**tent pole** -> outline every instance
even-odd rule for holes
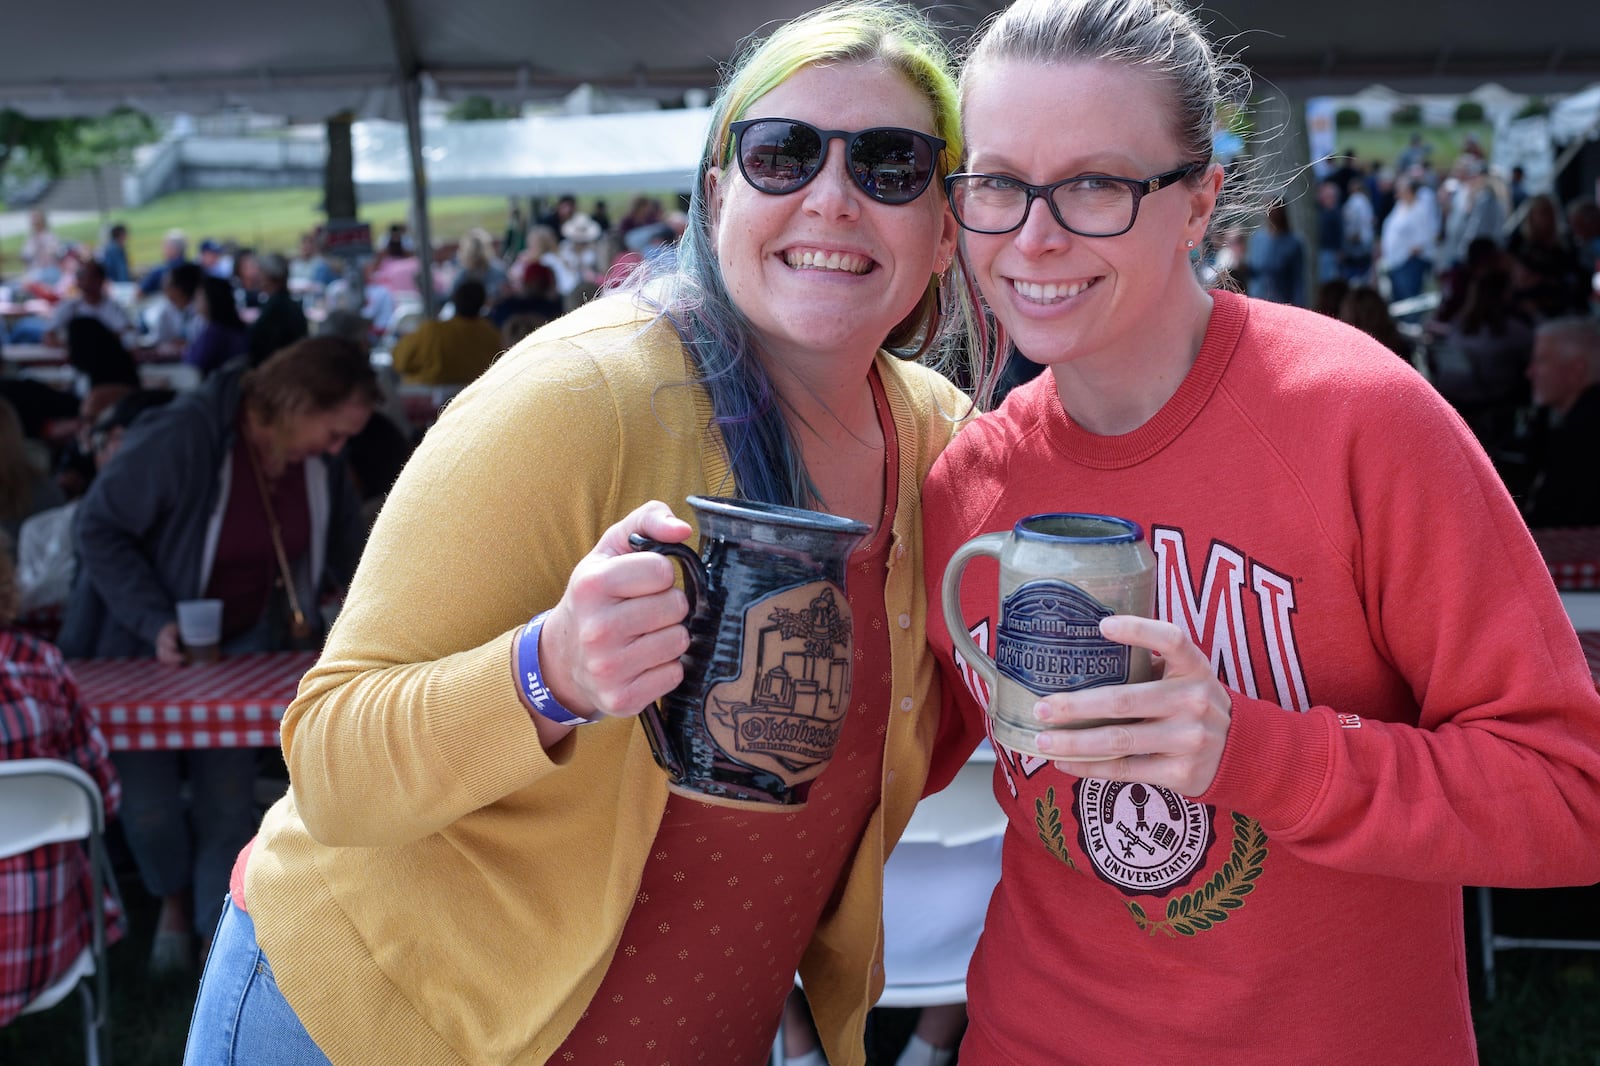
[[[407,78],[403,88],[407,134],[411,166],[412,213],[415,225],[414,243],[418,261],[418,286],[424,314],[431,318],[436,311],[433,284],[432,240],[428,216],[428,197],[420,115],[420,100],[422,88],[419,76],[414,73]]]
[[[432,278],[432,247],[427,208],[427,182],[424,160],[420,113],[421,85],[421,64],[414,34],[402,0],[386,0],[385,6],[392,35],[396,63],[401,79],[401,90],[411,165],[412,212],[415,229],[414,242],[419,264],[418,285],[424,313],[431,317],[435,306]]]
[[[1306,306],[1314,304],[1319,282],[1317,275],[1317,208],[1315,196],[1316,181],[1310,170],[1310,146],[1305,117],[1306,98],[1287,91],[1274,84],[1266,83],[1265,89],[1252,105],[1258,141],[1254,147],[1258,169],[1254,175],[1270,193],[1265,199],[1283,198],[1288,212],[1291,230],[1302,240],[1303,250],[1302,280]]]

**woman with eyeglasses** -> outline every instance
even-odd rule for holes
[[[941,182],[960,153],[953,69],[941,40],[913,7],[874,0],[829,7],[785,25],[749,51],[719,94],[676,266],[629,291],[602,297],[530,335],[453,400],[392,489],[326,648],[281,722],[291,786],[240,860],[191,1029],[187,1062],[763,1063],[798,968],[834,1066],[864,1062],[863,1022],[876,993],[883,861],[925,787],[936,726],[934,672],[923,634],[918,487],[970,405],[952,384],[916,359],[940,347],[940,287],[956,241]],[[724,495],[830,511],[869,523],[873,531],[850,560],[848,588],[858,660],[841,748],[799,811],[754,814],[670,795],[636,714],[680,681],[687,603],[668,558],[628,549],[628,534],[688,541],[688,494]],[[539,674],[546,690],[529,694],[518,678]]]
[[[1600,698],[1546,568],[1493,469],[1466,429],[1419,375],[1366,335],[1310,312],[1202,287],[1193,266],[1229,190],[1210,150],[1219,101],[1235,96],[1238,68],[1218,57],[1192,13],[1171,0],[1018,0],[984,30],[962,73],[965,164],[948,182],[965,270],[992,313],[991,366],[1011,345],[1046,369],[951,443],[925,485],[926,582],[937,596],[947,562],[961,543],[1043,511],[1120,515],[1141,527],[1156,560],[1156,620],[1112,614],[1097,623],[1104,638],[1158,653],[1157,680],[1040,695],[1041,757],[1000,750],[994,792],[1009,816],[1001,877],[967,978],[970,1024],[958,1056],[963,1066],[1099,1063],[1473,1062],[1476,1058],[1463,945],[1463,885],[1583,885],[1600,878]],[[970,738],[986,726],[941,619],[929,636]],[[962,622],[993,655],[996,585],[975,574],[964,582]]]

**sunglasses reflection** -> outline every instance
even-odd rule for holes
[[[856,131],[824,130],[795,119],[757,119],[733,123],[734,149],[743,177],[757,191],[779,195],[795,192],[812,180],[825,164],[829,145],[836,139],[845,142],[847,170],[855,184],[872,199],[885,204],[905,204],[919,197],[930,184],[944,140],[919,131],[895,127],[875,127]]]

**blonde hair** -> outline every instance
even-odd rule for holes
[[[1168,91],[1170,127],[1183,162],[1212,160],[1214,134],[1222,117],[1242,111],[1253,87],[1249,70],[1235,58],[1220,51],[1195,15],[1181,0],[1018,0],[987,23],[972,47],[962,74],[962,100],[985,64],[1007,60],[1038,64],[1103,63],[1139,69],[1163,83]],[[1273,197],[1246,160],[1231,164],[1208,229],[1207,243],[1217,245],[1216,234],[1226,234],[1259,215]],[[1197,169],[1187,180],[1201,182],[1205,172]]]
[[[526,243],[526,252],[536,258],[558,251],[560,242],[554,230],[548,226],[540,224],[530,227],[527,232]]]
[[[711,175],[729,164],[733,146],[730,128],[762,97],[806,67],[842,63],[880,63],[904,79],[928,102],[935,134],[947,143],[936,162],[936,179],[923,195],[944,198],[943,180],[963,154],[953,58],[941,37],[918,8],[891,0],[848,0],[823,7],[776,27],[767,37],[747,40],[716,99],[673,273],[665,276],[661,304],[686,343],[699,378],[711,398],[714,424],[723,432],[738,492],[743,498],[806,507],[823,506],[793,438],[774,387],[758,355],[760,340],[727,291],[712,238]],[[933,274],[920,301],[879,345],[900,358],[920,358],[945,339],[940,291],[955,287]],[[648,263],[632,275],[629,284],[645,290],[653,281]]]
[[[835,62],[881,62],[904,77],[929,103],[936,135],[946,142],[936,161],[932,195],[943,196],[943,179],[955,170],[964,154],[958,89],[954,74],[954,60],[941,36],[919,10],[894,0],[846,0],[824,6],[780,26],[764,39],[748,41],[714,104],[701,171],[702,187],[709,168],[727,166],[734,150],[729,126],[747,114],[750,105],[807,66]],[[883,347],[904,358],[920,358],[940,340],[944,280],[936,275],[913,312],[884,340]]]
[[[1194,14],[1179,0],[1017,0],[987,22],[970,47],[960,80],[963,103],[986,65],[1007,61],[1046,65],[1103,62],[1145,71],[1164,85],[1170,98],[1169,123],[1183,163],[1212,161],[1214,132],[1224,106],[1243,107],[1252,85],[1248,69],[1218,52]],[[1260,212],[1264,198],[1255,181],[1242,179],[1234,166],[1213,210],[1205,242],[1211,244]],[[987,314],[974,309],[969,320],[979,353],[978,398],[985,405],[1009,345],[1002,327]],[[1206,168],[1198,168],[1184,180],[1193,185],[1204,179]],[[964,296],[975,306],[977,293],[969,290]]]
[[[457,252],[457,259],[463,270],[482,273],[489,269],[492,257],[493,243],[491,236],[482,228],[476,227],[467,231],[459,241]]]

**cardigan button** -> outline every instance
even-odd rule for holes
[[[911,618],[909,614],[905,613],[901,613],[898,618],[898,623],[901,629],[909,629],[911,626]]]
[[[908,712],[912,710],[914,706],[914,700],[908,696],[903,698],[900,705],[900,709],[905,712]]]

